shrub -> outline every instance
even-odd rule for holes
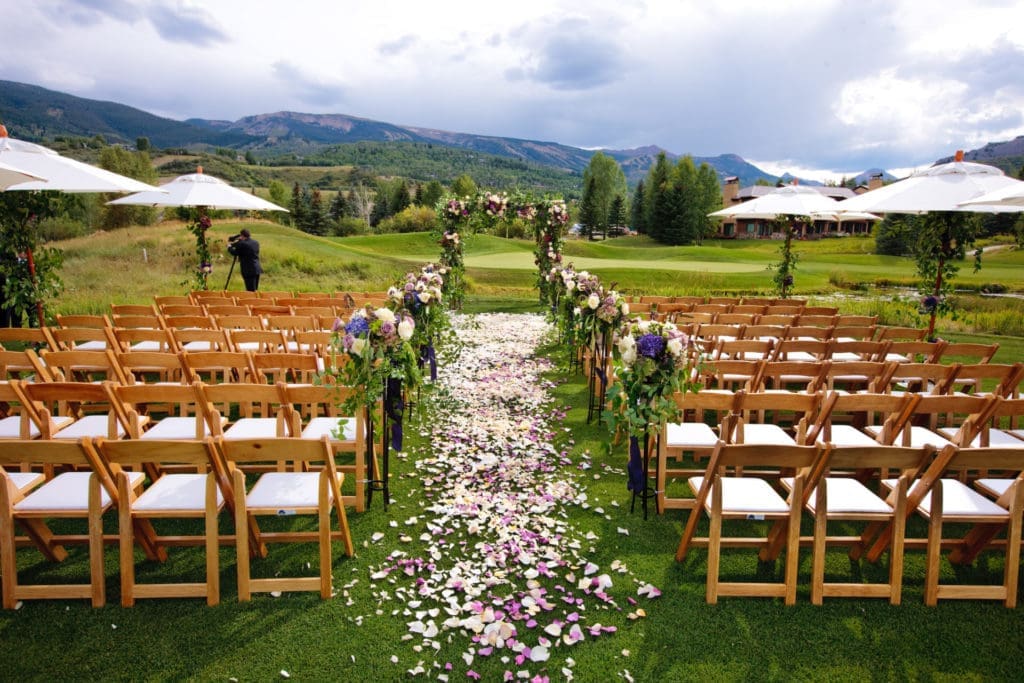
[[[402,233],[435,231],[439,229],[436,213],[433,207],[410,206],[393,216],[381,220],[377,227],[377,233]]]
[[[365,234],[368,229],[367,223],[361,219],[353,217],[345,216],[332,223],[331,227],[333,235],[343,237]]]

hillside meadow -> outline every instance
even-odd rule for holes
[[[211,289],[243,289],[237,269],[228,283],[231,259],[226,250],[226,238],[247,224],[261,244],[264,272],[262,289],[318,292],[383,290],[411,268],[437,259],[439,248],[434,237],[425,233],[374,235],[342,238],[313,236],[276,223],[218,221],[209,232],[214,261]],[[644,238],[626,237],[597,242],[566,240],[565,261],[599,274],[603,282],[631,294],[693,295],[708,294],[773,295],[770,266],[779,259],[777,241],[709,241],[700,246],[668,247]],[[64,251],[64,294],[49,307],[49,313],[106,312],[110,304],[149,301],[152,295],[180,294],[188,289],[194,250],[193,239],[180,222],[166,221],[155,226],[133,227],[52,243]],[[842,312],[875,314],[884,324],[923,325],[924,319],[918,313],[913,260],[874,254],[870,237],[797,242],[798,260],[794,295],[817,303],[838,306]],[[939,321],[940,333],[1024,336],[1024,302],[1014,297],[982,297],[971,294],[994,282],[1012,293],[1024,293],[1024,252],[1009,247],[985,254],[981,271],[974,273],[970,262],[964,262],[956,283],[966,291],[958,296],[956,317]],[[536,296],[532,241],[477,235],[466,238],[465,257],[471,309],[528,310]]]

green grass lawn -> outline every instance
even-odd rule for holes
[[[606,453],[607,428],[586,422],[586,387],[581,376],[555,372],[557,404],[568,408],[563,441],[576,463],[588,451],[593,467],[576,473],[588,492],[590,508],[568,507],[569,522],[583,534],[591,530],[600,538],[585,555],[605,570],[618,559],[630,573],[661,588],[662,597],[640,603],[648,617],[632,621],[626,618],[636,588],[626,575],[614,574],[613,596],[622,608],[588,613],[588,620],[618,627],[617,633],[553,652],[551,680],[563,680],[557,668],[568,654],[575,660],[575,680],[599,683],[617,679],[627,669],[637,681],[728,680],[1018,680],[1024,661],[1024,611],[982,601],[949,601],[928,609],[922,603],[924,561],[921,552],[908,552],[903,605],[891,606],[882,600],[830,599],[820,608],[809,604],[810,551],[802,552],[798,604],[786,609],[779,600],[726,598],[713,607],[704,602],[706,552],[694,550],[683,564],[672,559],[685,518],[678,510],[646,520],[630,511],[624,476],[625,449]],[[221,549],[222,604],[209,609],[201,600],[141,600],[133,609],[118,606],[116,550],[109,548],[106,558],[108,606],[93,610],[83,601],[36,601],[0,614],[5,680],[279,680],[284,670],[295,680],[405,680],[405,671],[420,662],[455,662],[456,680],[466,680],[460,658],[468,642],[459,634],[439,650],[414,651],[415,641],[402,641],[412,617],[403,613],[404,601],[379,599],[368,576],[394,550],[423,554],[423,544],[398,542],[404,520],[420,511],[419,481],[409,460],[392,460],[393,505],[386,512],[378,501],[365,513],[349,515],[358,555],[350,560],[335,547],[334,575],[337,597],[322,602],[316,594],[263,595],[246,604],[236,603],[233,551]],[[31,580],[81,578],[88,569],[83,552],[76,548],[68,561],[55,569],[30,551],[19,552],[19,567]],[[267,559],[256,564],[262,575],[299,572],[317,556],[313,546],[273,546]],[[722,575],[736,581],[779,576],[781,568],[758,563],[751,549],[725,551]],[[203,568],[200,549],[174,549],[166,566],[142,566],[139,578],[197,577]],[[945,569],[943,580],[1000,581],[1001,563],[995,556],[968,570]],[[486,681],[498,680],[508,667],[495,657],[472,664]],[[833,579],[851,571],[844,551],[830,551],[827,570]],[[877,579],[887,568],[864,565],[864,578]],[[750,523],[747,533],[762,533],[764,523]],[[924,535],[924,526],[915,520],[910,533]],[[564,364],[564,352],[551,347],[555,359]],[[370,540],[375,531],[385,533],[380,543]],[[109,517],[108,532],[116,528],[116,518]]]

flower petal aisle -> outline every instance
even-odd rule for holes
[[[401,600],[405,605],[394,612],[408,621],[405,639],[414,652],[391,660],[414,663],[407,672],[448,680],[449,676],[480,678],[474,667],[503,673],[504,680],[572,680],[572,647],[614,632],[617,627],[601,625],[601,615],[621,609],[610,594],[614,578],[586,558],[598,537],[575,530],[568,520],[568,506],[587,505],[579,470],[587,468],[586,456],[573,468],[567,450],[572,444],[544,374],[554,369],[550,361],[531,355],[542,342],[550,341],[552,330],[542,317],[531,315],[489,314],[453,317],[454,341],[445,345],[437,380],[418,418],[428,431],[421,451],[409,453],[422,484],[423,513],[390,524],[406,526],[403,540],[410,543],[417,534],[425,549],[421,554],[396,549],[384,564],[370,568],[378,600]],[[443,643],[456,643],[465,642],[460,661],[436,661]],[[614,566],[615,582],[629,574],[624,566]]]

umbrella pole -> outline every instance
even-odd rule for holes
[[[32,248],[26,248],[26,259],[31,280],[35,285],[36,279],[36,271]],[[37,300],[36,302],[36,310],[40,329],[45,326],[44,310],[43,303]]]

